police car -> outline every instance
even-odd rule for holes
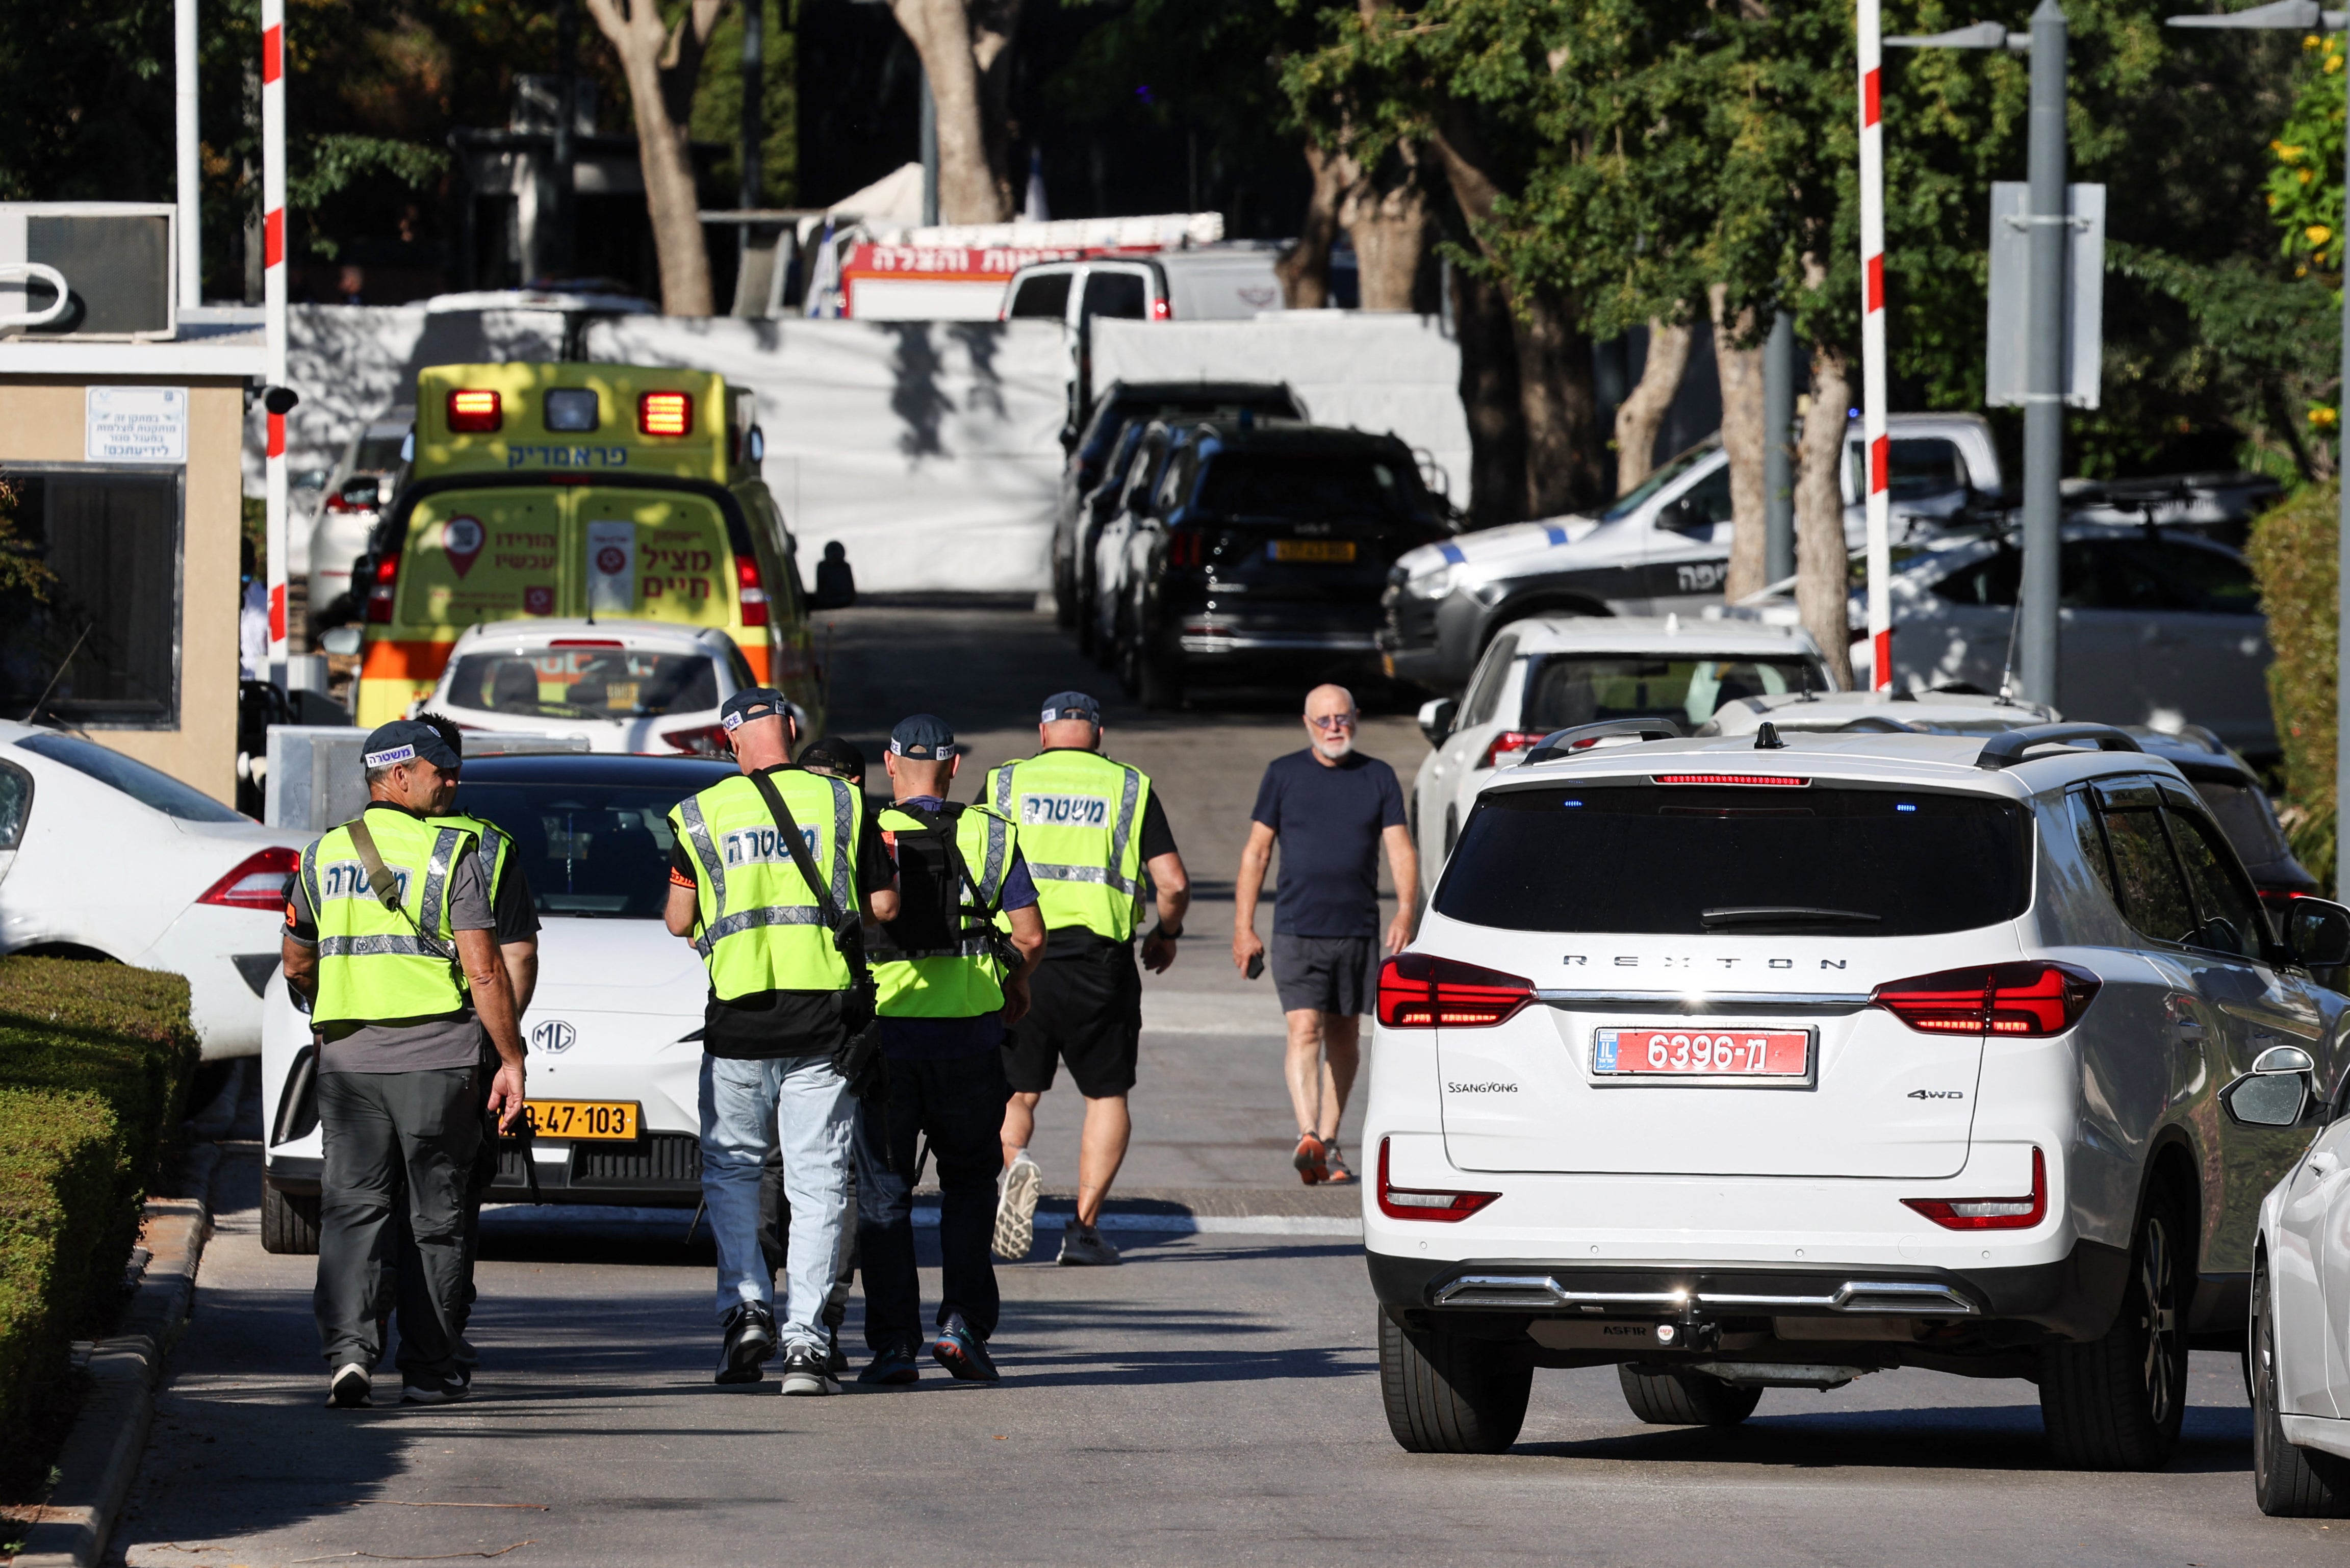
[[[1721,1425],[1742,1420],[1767,1388],[1829,1388],[1896,1366],[2036,1382],[2053,1452],[2079,1468],[2153,1469],[2177,1444],[2189,1346],[2241,1345],[2254,1265],[2252,1212],[2308,1136],[2230,1120],[2217,1096],[2279,1045],[2293,1046],[2329,1084],[2344,1064],[2345,999],[2309,976],[2350,950],[2350,909],[2295,899],[2276,930],[2218,823],[2176,769],[2107,726],[2054,723],[1994,734],[1797,733],[1640,741],[1576,750],[1577,730],[1555,734],[1479,793],[1414,946],[1382,969],[1362,1145],[1375,1170],[1363,1200],[1388,1413],[1397,1440],[1414,1451],[1502,1451],[1518,1434],[1534,1367],[1616,1365],[1630,1409],[1647,1422]]]
[[[528,1096],[536,1139],[504,1148],[494,1199],[529,1198],[534,1166],[538,1196],[552,1203],[693,1207],[700,1199],[698,1081],[707,979],[700,957],[662,925],[672,836],[665,816],[677,801],[737,772],[732,759],[567,754],[469,757],[455,805],[510,835],[516,865],[527,875],[540,919],[538,989],[522,1024],[528,1047]],[[265,995],[262,1041],[265,1133],[264,1246],[274,1252],[316,1251],[320,1158],[309,1023],[289,996],[281,973]]]

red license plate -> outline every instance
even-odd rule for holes
[[[1808,1077],[1811,1070],[1811,1031],[1675,1026],[1604,1027],[1595,1031],[1592,1070],[1598,1075],[1779,1079]]]

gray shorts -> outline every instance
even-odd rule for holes
[[[1380,957],[1378,937],[1326,938],[1300,936],[1275,931],[1269,945],[1270,966],[1283,1011],[1309,1010],[1336,1014],[1363,1014],[1374,1012]]]

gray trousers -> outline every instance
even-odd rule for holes
[[[318,1077],[318,1106],[324,1149],[318,1271],[314,1303],[325,1357],[331,1367],[353,1361],[372,1369],[381,1358],[401,1248],[396,1217],[404,1207],[418,1278],[409,1295],[420,1311],[402,1311],[400,1369],[445,1376],[454,1375],[471,1303],[471,1257],[465,1242],[467,1188],[483,1134],[476,1072],[469,1068],[381,1074],[323,1073]]]

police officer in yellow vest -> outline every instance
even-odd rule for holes
[[[737,691],[720,710],[741,773],[682,801],[668,816],[675,842],[666,920],[671,933],[691,939],[710,971],[701,1080],[701,1149],[704,1198],[718,1251],[717,1314],[723,1331],[716,1382],[758,1383],[764,1363],[781,1350],[784,1395],[837,1394],[819,1314],[830,1287],[845,1217],[854,1101],[834,1059],[851,1036],[854,972],[833,920],[889,919],[898,910],[888,858],[867,817],[862,795],[847,784],[790,764],[795,726],[788,701],[770,688]],[[784,1314],[779,1325],[760,1234],[760,1174],[770,1150],[780,1148],[790,1213]]]
[[[466,1183],[484,1133],[483,1103],[507,1127],[523,1112],[524,1052],[474,831],[432,818],[453,799],[462,759],[432,726],[403,719],[376,729],[362,745],[369,800],[359,819],[332,830],[304,851],[289,900],[282,958],[289,987],[308,1002],[320,1044],[317,1099],[324,1147],[317,1314],[330,1372],[329,1404],[348,1407],[370,1402],[372,1371],[383,1350],[380,1312],[397,1245],[392,1207],[403,1192],[430,1313],[403,1326],[403,1402],[462,1399],[469,1388],[457,1358],[471,1285],[463,1232]],[[484,1031],[500,1064],[484,1086],[480,1068]]]
[[[1003,1054],[1013,1095],[1000,1129],[1003,1173],[993,1248],[999,1258],[1023,1259],[1031,1248],[1043,1174],[1027,1149],[1041,1094],[1052,1087],[1057,1057],[1086,1100],[1075,1222],[1065,1230],[1058,1262],[1065,1265],[1116,1264],[1119,1253],[1098,1235],[1097,1219],[1131,1137],[1127,1096],[1135,1082],[1140,1021],[1140,981],[1131,948],[1143,906],[1145,869],[1155,895],[1157,926],[1142,941],[1142,961],[1157,973],[1171,966],[1189,903],[1188,878],[1157,791],[1142,771],[1101,755],[1101,711],[1094,698],[1066,691],[1045,700],[1040,717],[1038,754],[996,767],[987,774],[979,797],[1023,834],[1048,935],[1045,956],[1031,979],[1033,1007],[1014,1027]]]
[[[919,1174],[918,1134],[937,1160],[941,1190],[941,1297],[931,1339],[931,1355],[958,1379],[993,1383],[999,1376],[985,1345],[998,1323],[999,1295],[989,1252],[998,1162],[997,1138],[1009,1091],[1000,1057],[1003,1027],[1027,1008],[1026,978],[1046,940],[1017,829],[1001,815],[944,799],[960,761],[951,732],[941,719],[919,713],[896,725],[885,757],[894,800],[876,815],[896,867],[900,908],[874,950],[889,1096],[860,1106],[858,1120],[858,1242],[871,1362],[858,1376],[868,1386],[915,1382],[922,1329],[911,1215],[911,1188]]]

